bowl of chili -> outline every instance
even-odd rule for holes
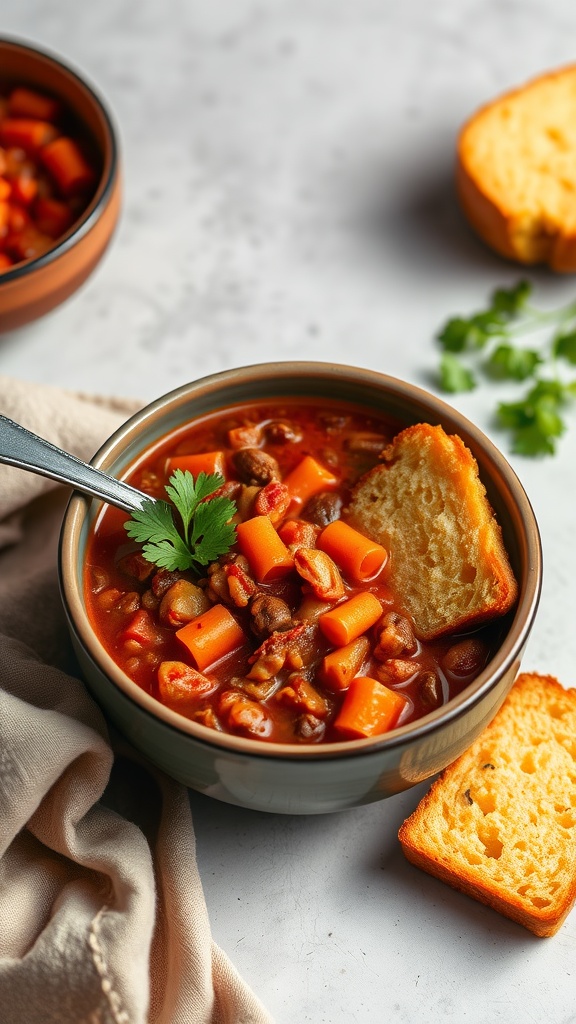
[[[88,687],[116,727],[155,764],[188,786],[223,801],[258,810],[304,814],[330,812],[385,798],[433,776],[466,749],[497,711],[513,683],[537,609],[541,583],[540,535],[528,498],[510,465],[480,430],[444,402],[411,384],[366,369],[311,362],[280,362],[225,371],[182,386],[138,412],[105,443],[92,462],[103,471],[128,480],[151,496],[149,513],[128,521],[126,514],[75,493],[63,522],[60,550],[61,589],[74,647]],[[482,482],[500,524],[518,586],[518,601],[503,622],[474,635],[472,648],[484,652],[477,664],[450,673],[461,638],[452,636],[430,644],[414,638],[386,582],[386,552],[349,526],[342,515],[355,482],[375,464],[385,441],[410,424],[441,424],[448,433],[458,434],[476,458]],[[408,670],[383,686],[377,642],[385,622],[402,634]],[[443,682],[430,697],[433,678]]]
[[[56,56],[21,40],[0,38],[0,331],[13,330],[38,318],[68,299],[92,273],[108,246],[118,220],[120,205],[119,155],[117,133],[106,104],[86,79]]]

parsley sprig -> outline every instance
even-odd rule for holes
[[[562,412],[576,396],[576,379],[566,380],[561,377],[561,367],[576,366],[576,301],[556,310],[542,311],[531,305],[532,284],[522,279],[512,289],[495,289],[488,308],[469,317],[455,317],[448,320],[436,337],[443,349],[440,364],[440,384],[445,391],[452,393],[470,391],[476,387],[478,370],[489,379],[530,383],[529,387],[517,402],[499,402],[496,415],[501,425],[512,432],[512,449],[517,453],[530,456],[554,454],[557,440],[567,427]],[[537,348],[518,345],[515,340],[529,332],[546,332],[546,340]]]
[[[166,491],[179,515],[179,527],[175,524],[172,507],[167,501],[150,499],[144,503],[142,509],[134,511],[125,526],[128,536],[143,545],[142,553],[147,560],[170,571],[193,569],[197,571],[228,551],[235,541],[235,528],[230,521],[236,510],[235,504],[229,499],[221,495],[210,497],[225,482],[219,474],[199,473],[196,480],[190,472],[177,469],[169,478]]]

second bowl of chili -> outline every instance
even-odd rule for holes
[[[116,227],[120,208],[120,161],[118,135],[106,103],[82,75],[57,56],[19,39],[0,38],[0,331],[8,331],[31,322],[58,306],[81,286],[102,258]]]

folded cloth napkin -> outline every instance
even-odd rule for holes
[[[57,578],[57,538],[68,491],[41,477],[0,464],[0,1020],[5,1024],[271,1024],[271,1018],[212,939],[196,861],[194,836],[187,791],[137,757],[119,738],[111,740],[104,718],[78,678],[59,597]],[[105,438],[135,409],[135,403],[88,398],[0,376],[0,412],[84,459],[90,458]]]

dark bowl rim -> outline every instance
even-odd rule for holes
[[[462,717],[478,703],[515,666],[518,671],[521,655],[534,621],[540,598],[542,585],[542,545],[537,521],[533,509],[519,477],[504,456],[482,430],[460,412],[437,396],[407,381],[363,367],[313,361],[294,361],[288,360],[245,365],[210,374],[177,387],[147,404],[131,416],[109,437],[90,461],[97,466],[128,432],[140,427],[155,413],[187,396],[191,390],[200,387],[216,388],[225,383],[232,384],[239,375],[277,379],[277,373],[315,375],[322,374],[343,379],[352,375],[358,383],[386,385],[397,393],[408,390],[415,401],[424,402],[431,414],[444,415],[460,424],[464,432],[471,435],[506,481],[521,508],[527,549],[532,549],[533,565],[525,567],[525,579],[508,632],[500,648],[479,676],[451,701],[419,719],[377,737],[323,744],[283,744],[217,733],[182,716],[147,694],[123,672],[103,648],[84,613],[87,632],[103,656],[100,661],[87,643],[71,609],[65,581],[65,542],[72,520],[84,518],[92,501],[77,492],[71,496],[63,521],[59,546],[60,589],[68,620],[78,641],[92,662],[115,687],[142,712],[174,731],[214,750],[223,749],[230,753],[274,761],[338,760],[342,758],[366,756],[409,746]],[[78,604],[83,606],[82,596],[78,594]]]
[[[17,264],[12,269],[4,271],[0,278],[0,288],[4,283],[12,282],[48,265],[71,249],[84,237],[89,233],[100,218],[111,196],[118,176],[119,160],[119,150],[118,133],[111,113],[105,101],[95,86],[79,71],[65,59],[47,49],[16,37],[0,35],[0,46],[7,45],[17,50],[23,50],[47,60],[73,78],[86,91],[101,113],[106,127],[110,152],[108,173],[100,182],[85,214],[80,217],[63,237],[52,247],[40,256]]]

